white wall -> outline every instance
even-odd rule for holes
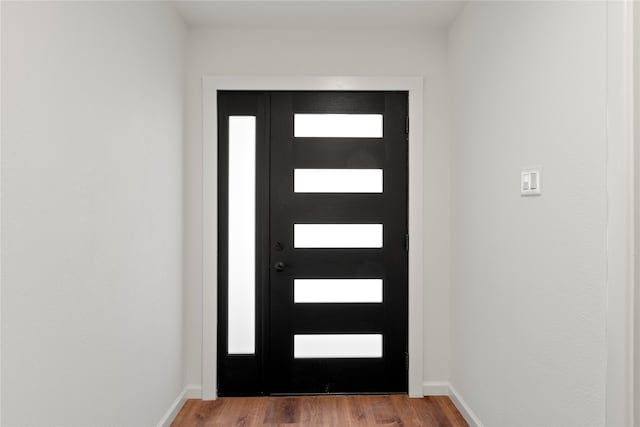
[[[203,75],[299,75],[424,76],[425,152],[425,272],[425,339],[424,381],[444,381],[448,378],[449,356],[448,328],[449,310],[449,184],[448,103],[446,61],[446,35],[440,32],[364,30],[356,31],[330,29],[318,30],[195,29],[190,32],[187,59],[187,137],[185,149],[185,341],[185,372],[187,384],[201,385],[202,277],[202,115],[201,79]]]
[[[450,30],[450,43],[453,135],[452,140],[452,207],[451,382],[484,424],[490,426],[573,426],[604,425],[605,419],[606,339],[606,246],[607,213],[606,176],[607,25],[606,2],[470,2]],[[543,168],[543,196],[523,199],[519,194],[519,169],[539,165]]]
[[[640,425],[640,4],[634,3],[634,47],[635,51],[634,60],[634,80],[635,102],[634,107],[635,121],[634,125],[635,175],[635,254],[635,320],[634,331],[635,335],[634,346],[635,359],[634,372],[635,376],[634,381],[634,395],[635,425]]]
[[[182,388],[182,179],[184,26],[168,3],[128,2],[20,3],[2,2],[2,408],[2,425],[65,426],[155,426]]]

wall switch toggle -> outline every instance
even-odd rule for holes
[[[521,171],[521,196],[534,196],[541,195],[541,173],[540,169],[526,169]]]

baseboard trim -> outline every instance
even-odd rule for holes
[[[449,396],[456,407],[465,419],[470,427],[483,427],[483,425],[478,417],[462,397],[460,393],[450,384],[449,385],[450,391]]]
[[[429,381],[423,383],[423,396],[448,396],[450,393],[450,384],[445,381]]]
[[[192,386],[194,385],[186,387],[182,390],[168,409],[165,414],[157,425],[157,427],[169,427],[177,415],[184,405],[187,399],[200,399],[202,396],[202,386]]]
[[[424,396],[441,396],[443,395],[448,396],[469,425],[471,427],[484,427],[477,416],[472,410],[456,389],[447,381],[429,381],[423,383],[423,392]]]

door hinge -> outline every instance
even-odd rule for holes
[[[408,253],[409,251],[409,234],[406,234],[405,237],[405,249]]]
[[[407,372],[409,369],[409,353],[407,352],[405,352],[405,365]]]
[[[406,116],[405,121],[405,133],[408,134],[409,132],[409,116]]]

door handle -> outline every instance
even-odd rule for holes
[[[276,262],[275,266],[274,264],[274,269],[279,272],[281,272],[285,270],[287,266],[284,262],[280,261],[278,262]]]

